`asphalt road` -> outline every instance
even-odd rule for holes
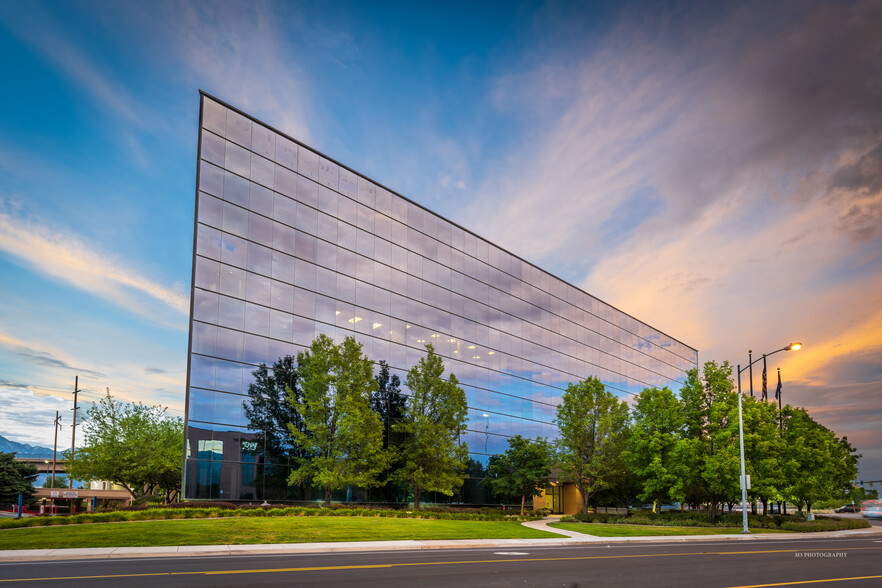
[[[127,588],[139,586],[320,586],[416,586],[422,587],[463,586],[581,586],[724,587],[810,585],[820,581],[826,586],[845,585],[856,588],[882,585],[882,538],[817,539],[653,544],[603,544],[568,547],[527,547],[517,551],[502,552],[488,549],[289,555],[115,559],[9,563],[0,565],[0,586],[123,586]]]

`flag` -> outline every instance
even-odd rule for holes
[[[767,399],[767,377],[765,361],[764,360],[764,365],[762,375],[762,398],[765,402]]]
[[[778,383],[776,389],[775,396],[776,400],[780,400],[781,396],[782,386],[781,380],[780,369],[778,371]]]

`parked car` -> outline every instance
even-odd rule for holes
[[[859,512],[860,509],[854,504],[847,504],[836,509],[835,508],[835,513],[850,513]]]
[[[861,506],[861,511],[864,518],[874,518],[882,519],[882,500],[873,500],[869,501],[864,501]]]

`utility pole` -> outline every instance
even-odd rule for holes
[[[70,461],[73,460],[75,448],[75,436],[77,420],[77,412],[78,384],[78,376],[75,376],[75,388],[73,393],[74,397],[73,417],[72,424],[72,437],[70,457]],[[68,472],[69,484],[69,488],[73,489],[73,478]]]
[[[58,430],[60,427],[60,416],[59,411],[56,411],[56,418],[54,422],[55,430],[55,437],[53,453],[53,461],[51,483],[50,487],[54,489],[56,469],[57,453],[57,446]]]

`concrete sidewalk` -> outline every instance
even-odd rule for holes
[[[631,537],[597,537],[550,527],[547,523],[556,522],[557,518],[550,517],[542,520],[521,523],[529,527],[562,535],[558,538],[536,539],[505,539],[413,541],[382,541],[253,545],[226,545],[80,548],[23,550],[0,550],[0,564],[9,562],[90,559],[114,559],[148,557],[186,557],[252,555],[256,554],[293,555],[338,552],[371,552],[438,549],[490,548],[508,550],[520,550],[530,547],[540,547],[590,545],[621,543],[664,543],[783,540],[848,537],[882,537],[882,527],[830,532],[804,533],[754,534]]]

